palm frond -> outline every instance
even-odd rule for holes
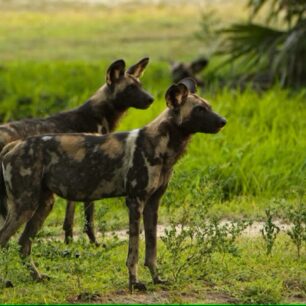
[[[252,66],[261,62],[261,57],[264,57],[268,54],[275,54],[278,45],[284,35],[284,32],[260,25],[251,23],[247,24],[235,24],[221,32],[225,35],[225,40],[222,49],[218,50],[220,54],[229,54],[229,57],[225,63],[236,61],[238,58],[245,62],[245,68],[249,70]]]
[[[266,5],[270,5],[270,10],[268,15],[268,19],[277,18],[284,18],[288,23],[288,30],[278,29],[267,24],[263,25],[252,21],[245,24],[240,23],[232,25],[221,31],[224,40],[218,53],[229,55],[226,61],[221,64],[224,65],[231,63],[240,63],[240,70],[246,71],[252,68],[259,73],[266,70],[274,80],[280,80],[282,85],[293,85],[295,86],[306,85],[306,0],[249,0],[249,6],[252,10],[251,19]]]

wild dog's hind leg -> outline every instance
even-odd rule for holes
[[[67,201],[67,203],[65,217],[63,228],[65,232],[65,243],[67,243],[67,244],[72,241],[73,237],[73,225],[75,210],[75,202],[71,201]]]
[[[145,265],[149,268],[153,282],[154,284],[165,283],[165,281],[163,281],[159,278],[158,274],[156,261],[157,249],[157,229],[158,213],[159,201],[165,190],[167,188],[165,187],[156,191],[149,199],[146,203],[144,209],[143,216],[144,220],[145,238],[145,244],[146,248],[145,253]]]
[[[129,289],[131,293],[133,289],[143,290],[142,291],[146,290],[145,285],[138,281],[137,276],[137,267],[139,251],[139,244],[140,224],[140,220],[143,209],[143,202],[136,198],[127,198],[126,201],[129,211],[129,244],[128,255],[126,263],[129,271]]]
[[[33,213],[32,211],[26,211],[26,212],[19,209],[21,206],[16,205],[16,203],[11,200],[7,200],[8,213],[6,217],[5,222],[0,231],[0,244],[1,248],[6,246],[8,241],[12,235],[16,232],[21,225],[30,219]],[[0,280],[4,283],[5,287],[13,287],[13,285],[11,281],[10,280],[6,280],[1,277]]]
[[[90,240],[90,242],[96,244],[94,245],[99,246],[99,244],[96,239],[94,228],[94,203],[92,202],[85,202],[84,204],[85,222],[84,231],[88,236]]]
[[[17,202],[10,199],[7,199],[7,203],[8,213],[5,220],[4,224],[1,229],[0,232],[0,245],[1,247],[5,247],[7,243],[10,238],[18,229],[22,224],[26,222],[31,218],[33,214],[33,210],[25,210],[27,211],[22,210],[22,205],[21,205]]]
[[[45,276],[47,275],[42,275],[38,270],[33,262],[30,257],[31,251],[32,240],[36,235],[41,228],[45,220],[51,211],[54,203],[54,197],[52,193],[48,191],[45,191],[40,198],[40,202],[39,206],[32,217],[27,224],[19,240],[20,247],[20,254],[24,264],[26,265],[30,272],[34,280],[41,280],[49,277]]]

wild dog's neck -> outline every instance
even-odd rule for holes
[[[92,120],[96,121],[97,127],[97,132],[108,133],[114,130],[120,119],[123,114],[127,111],[128,107],[122,105],[124,101],[118,101],[114,98],[113,94],[108,87],[104,85],[84,104],[77,109],[77,111],[85,114],[91,117],[91,121]]]
[[[165,154],[166,157],[170,157],[171,164],[174,164],[182,155],[185,151],[192,134],[188,133],[181,128],[177,123],[175,119],[174,114],[172,110],[167,109],[159,116],[147,126],[148,133],[153,137],[159,140],[159,144],[157,144],[159,152]],[[167,139],[167,141],[164,140]]]

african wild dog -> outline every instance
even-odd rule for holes
[[[111,64],[107,71],[106,78],[106,84],[101,87],[86,103],[79,107],[70,111],[60,113],[45,119],[30,119],[13,122],[0,126],[0,152],[6,143],[19,139],[24,139],[30,136],[39,135],[49,133],[77,133],[82,132],[106,134],[114,130],[121,116],[126,112],[129,107],[133,107],[141,109],[146,109],[153,101],[153,97],[141,88],[139,79],[148,63],[149,58],[144,58],[125,71],[125,62],[122,60],[118,60]],[[93,203],[87,202],[84,204],[86,221],[84,229],[92,242],[97,244],[93,227]],[[64,226],[66,243],[72,238],[72,230],[75,204],[70,201],[67,204]]]
[[[125,196],[129,214],[129,249],[126,263],[129,271],[129,288],[145,289],[144,285],[137,280],[137,269],[140,219],[143,214],[146,244],[145,265],[149,268],[154,283],[160,283],[156,265],[156,232],[159,201],[166,189],[174,165],[185,150],[193,133],[217,133],[226,124],[226,120],[213,112],[210,105],[195,93],[195,82],[189,78],[176,85],[172,85],[167,91],[165,96],[168,108],[153,121],[141,129],[102,136],[75,134],[48,135],[32,137],[24,141],[17,141],[4,148],[2,154],[2,176],[3,185],[0,191],[7,213],[5,223],[0,232],[0,245],[5,246],[10,238],[23,223],[27,224],[20,241],[22,258],[30,255],[31,241],[39,230],[50,211],[53,204],[53,193],[70,200],[89,201],[103,198]],[[40,280],[41,276],[33,263],[29,268],[33,276]]]
[[[204,87],[204,82],[195,76],[199,73],[208,65],[208,59],[202,57],[195,60],[190,63],[176,62],[170,62],[171,66],[171,73],[173,82],[176,83],[185,78],[191,77],[195,80],[198,86]]]

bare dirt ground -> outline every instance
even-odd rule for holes
[[[128,290],[118,290],[107,294],[99,295],[86,295],[86,293],[75,297],[71,297],[69,300],[70,303],[90,303],[94,304],[98,303],[107,304],[113,303],[118,304],[157,304],[176,303],[180,304],[185,303],[191,304],[195,303],[200,304],[204,303],[207,304],[216,304],[237,303],[238,301],[225,293],[220,292],[216,292],[208,290],[190,290],[182,292],[170,292],[166,290],[162,289],[155,289],[154,291],[140,292],[135,292],[131,294]]]
[[[254,222],[243,231],[242,235],[245,236],[250,237],[254,237],[260,235],[261,235],[261,230],[264,226],[264,222],[260,222],[256,221],[258,222]],[[128,239],[128,232],[125,228],[125,230],[120,230],[107,232],[106,235],[107,237],[116,235],[119,239]],[[169,226],[165,225],[159,224],[157,229],[157,233],[158,237],[162,237],[165,233],[165,230],[169,229]],[[279,227],[281,231],[286,231],[290,229],[291,225],[283,223],[279,221],[274,221],[274,224]],[[227,220],[223,220],[220,225],[224,225],[231,222]],[[96,236],[101,237],[102,233],[98,232]],[[140,235],[144,236],[143,230]],[[180,231],[179,227],[178,229],[177,228],[178,232]]]

